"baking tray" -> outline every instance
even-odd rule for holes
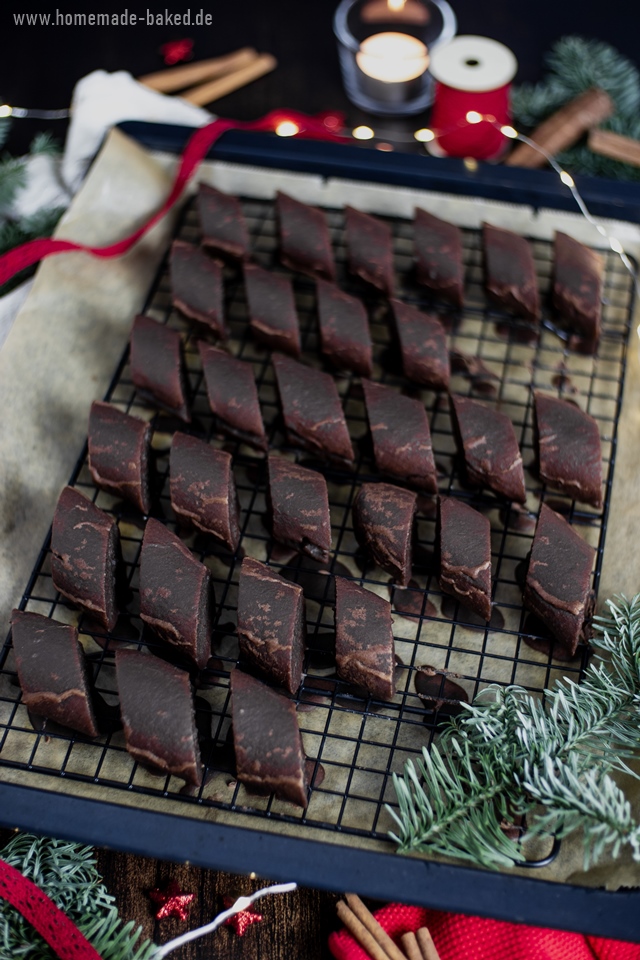
[[[354,576],[394,602],[396,643],[403,661],[398,694],[391,704],[360,699],[330,676],[331,578],[272,545],[265,524],[264,461],[245,447],[218,437],[208,407],[193,334],[171,308],[166,262],[161,267],[145,309],[160,320],[183,331],[194,402],[193,432],[231,450],[242,509],[242,548],[303,585],[306,594],[309,641],[306,678],[297,698],[306,752],[312,760],[314,783],[308,808],[303,812],[271,798],[249,797],[233,777],[228,748],[228,675],[237,658],[234,622],[238,564],[201,536],[187,541],[196,554],[212,568],[217,602],[214,660],[198,693],[198,715],[212,733],[205,753],[212,775],[194,795],[170,778],[155,779],[129,759],[118,731],[91,744],[58,729],[33,730],[16,685],[0,702],[0,764],[24,772],[24,786],[0,785],[0,818],[9,825],[204,865],[332,888],[353,888],[364,894],[632,939],[638,933],[632,920],[638,896],[482,873],[466,868],[393,855],[385,834],[391,823],[383,804],[395,801],[390,775],[434,737],[438,719],[414,693],[413,678],[420,663],[455,672],[471,699],[487,682],[518,683],[537,693],[564,674],[578,678],[586,656],[564,664],[531,647],[524,638],[536,633],[520,607],[519,568],[532,543],[533,521],[489,494],[476,495],[461,485],[446,400],[428,391],[414,391],[428,407],[441,491],[467,499],[491,518],[495,614],[487,629],[441,595],[430,563],[436,525],[429,499],[422,500],[416,542],[415,586],[407,591],[393,590],[385,574],[362,561],[353,536],[350,508],[361,481],[375,479],[359,382],[348,375],[336,378],[357,452],[356,473],[323,468],[329,484],[334,540],[332,571]],[[614,254],[607,254],[603,336],[595,359],[567,351],[547,314],[538,340],[529,339],[527,326],[488,307],[482,290],[481,255],[478,230],[463,231],[467,283],[465,312],[443,311],[454,351],[481,358],[493,376],[474,380],[456,374],[451,389],[497,404],[512,417],[527,466],[533,460],[530,384],[579,399],[599,422],[606,468],[605,509],[578,509],[570,500],[548,492],[527,472],[529,506],[543,499],[562,512],[597,549],[594,589],[600,577],[634,294],[632,279]],[[123,620],[110,638],[90,626],[51,586],[47,538],[20,607],[78,623],[87,641],[99,693],[114,703],[113,649],[118,639],[161,648],[134,613]],[[238,272],[227,268],[226,295],[232,350],[254,365],[271,446],[282,450],[284,443],[269,355],[249,337],[243,286]],[[410,390],[398,372],[385,304],[348,277],[344,268],[343,213],[327,210],[342,287],[363,296],[371,313],[376,379]],[[154,419],[157,469],[162,488],[154,512],[174,528],[166,482],[170,433],[177,426],[145,403],[131,385],[125,351],[106,398],[133,414]],[[92,485],[84,450],[70,482],[119,518],[134,610],[141,531],[130,511]],[[441,308],[412,281],[411,222],[391,217],[400,297],[426,309]],[[256,261],[278,271],[272,201],[243,199]],[[305,361],[319,365],[313,282],[295,275]],[[548,290],[551,248],[548,241],[532,240],[542,292]],[[179,223],[178,235],[194,242],[199,236],[194,210],[188,207]],[[73,782],[103,787],[100,802],[74,796]],[[16,682],[9,637],[0,656],[0,672]],[[193,818],[194,806],[224,820],[216,823]],[[42,780],[56,778],[54,790],[41,789]],[[28,784],[38,775],[38,790]]]

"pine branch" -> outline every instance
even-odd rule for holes
[[[50,132],[39,132],[34,138],[30,146],[30,155],[45,155],[55,157],[59,156],[61,152],[60,146],[53,136]]]
[[[0,162],[0,208],[5,210],[11,207],[17,193],[26,183],[26,169],[24,160],[5,156]]]
[[[598,861],[608,846],[612,856],[617,859],[623,846],[630,845],[635,859],[640,861],[640,828],[632,816],[631,805],[620,788],[601,766],[595,766],[585,771],[578,757],[571,755],[561,764],[549,756],[536,767],[525,762],[523,787],[531,797],[547,808],[547,812],[536,817],[529,830],[529,836],[546,836],[553,834],[561,839],[582,827],[584,843],[584,869]]]
[[[149,941],[139,942],[141,930],[132,923],[123,924],[114,903],[114,899],[106,890],[97,869],[92,849],[75,843],[36,837],[26,834],[18,834],[0,853],[2,859],[14,866],[35,883],[65,912],[97,950],[103,960],[152,960],[157,948]],[[21,914],[5,901],[0,900],[0,960],[55,960],[55,954]]]
[[[545,60],[550,72],[542,82],[535,84],[523,84],[512,91],[512,111],[516,125],[530,131],[568,102],[589,88],[595,86],[605,90],[614,102],[617,113],[602,124],[602,128],[640,140],[640,75],[633,63],[608,44],[571,35],[559,40],[551,49]],[[558,154],[557,159],[560,164],[571,172],[624,180],[640,180],[640,168],[593,153],[584,141]]]
[[[629,603],[623,596],[608,602],[609,614],[593,622],[598,635],[593,642],[608,654],[608,662],[591,663],[581,685],[565,679],[539,700],[518,687],[489,688],[459,717],[448,722],[439,742],[416,768],[409,760],[402,778],[394,776],[399,812],[387,807],[400,829],[392,836],[402,851],[421,850],[469,860],[484,866],[512,865],[521,858],[516,845],[508,849],[499,821],[517,814],[533,814],[536,804],[546,809],[531,820],[528,836],[565,836],[579,828],[583,830],[586,865],[597,861],[608,847],[615,857],[626,844],[640,861],[640,827],[633,819],[630,806],[609,773],[614,769],[629,770],[623,759],[640,755],[640,594]]]

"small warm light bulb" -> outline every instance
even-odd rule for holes
[[[275,132],[278,136],[287,137],[295,136],[300,130],[299,125],[290,120],[283,120],[275,127]]]
[[[435,135],[434,131],[428,128],[421,128],[414,133],[414,137],[416,141],[423,142],[430,142],[435,139]]]
[[[624,251],[620,242],[614,237],[609,238],[609,243],[612,250],[618,254],[622,255]]]
[[[472,157],[466,157],[463,159],[463,163],[466,169],[471,172],[475,172],[478,168],[478,163],[476,159]]]
[[[518,137],[518,131],[513,127],[509,125],[505,125],[500,127],[500,131],[504,136],[509,138],[514,139]]]
[[[374,138],[374,133],[373,129],[365,125],[361,125],[353,129],[352,134],[355,139],[360,140],[369,140]]]
[[[387,0],[388,9],[394,12],[398,12],[402,11],[405,5],[406,0]]]
[[[4,118],[8,117],[12,115],[12,107],[6,104],[0,106],[0,118]]]
[[[561,171],[560,178],[563,183],[569,187],[574,187],[575,185],[574,181],[570,174],[565,171]]]
[[[469,111],[466,115],[466,121],[471,124],[476,124],[482,121],[483,119],[482,115],[476,111]]]

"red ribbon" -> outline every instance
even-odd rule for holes
[[[274,110],[258,120],[244,122],[231,119],[218,119],[196,130],[189,139],[182,154],[180,165],[168,197],[158,211],[145,223],[133,233],[114,243],[103,247],[93,247],[67,240],[45,238],[31,241],[17,247],[0,257],[0,287],[17,273],[33,265],[48,256],[71,251],[82,251],[98,257],[109,258],[123,255],[167,213],[179,198],[184,188],[205,156],[222,134],[231,129],[239,129],[255,131],[274,131],[282,121],[293,122],[298,128],[295,136],[343,143],[346,138],[331,131],[337,126],[335,115],[325,114],[313,117],[291,110]]]
[[[0,896],[17,909],[45,940],[61,960],[101,960],[100,956],[75,925],[38,886],[28,879],[20,871],[0,859]]]

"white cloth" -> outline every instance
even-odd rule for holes
[[[82,182],[89,166],[111,126],[125,120],[140,120],[173,123],[198,127],[214,119],[210,113],[179,98],[166,96],[143,86],[124,70],[112,74],[98,69],[78,81],[73,93],[69,128],[62,158],[41,154],[26,159],[26,184],[18,191],[10,210],[2,212],[13,217],[31,216],[39,210],[57,207],[67,208]],[[32,284],[31,279],[0,300],[0,348]]]
[[[71,108],[71,120],[67,136],[62,166],[62,179],[72,193],[76,192],[86,173],[88,166],[98,150],[108,129],[119,122],[126,120],[140,120],[172,123],[198,127],[210,121],[213,117],[209,112],[177,97],[170,97],[150,89],[137,82],[128,72],[120,71],[110,74],[102,70],[97,70],[84,77],[77,83],[73,93]]]

